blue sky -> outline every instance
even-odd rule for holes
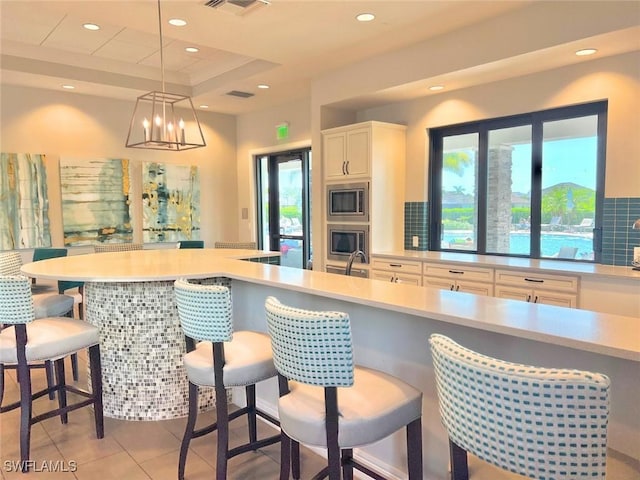
[[[571,182],[595,190],[596,184],[596,157],[597,137],[583,137],[552,141],[545,141],[543,149],[543,189],[560,183]],[[530,186],[531,144],[519,144],[514,146],[512,177],[512,192],[529,193]],[[452,186],[462,186],[465,193],[473,193],[475,181],[472,169],[468,169],[462,177],[447,171],[443,172],[443,185],[446,190],[450,190]]]

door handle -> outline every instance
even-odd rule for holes
[[[343,161],[342,166],[342,174],[345,175],[346,175],[346,163],[347,162]]]

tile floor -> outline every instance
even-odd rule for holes
[[[88,407],[69,413],[69,424],[63,426],[56,417],[32,426],[31,456],[41,471],[31,471],[27,476],[11,470],[11,462],[19,460],[18,437],[19,409],[0,415],[0,479],[91,480],[176,480],[178,456],[186,419],[152,422],[130,422],[105,418],[105,439],[96,440],[92,413]],[[229,461],[229,480],[262,480],[277,479],[279,472],[279,445],[273,445],[263,449],[238,456]],[[213,480],[215,476],[215,435],[209,435],[192,441],[187,463],[186,480]],[[640,480],[640,463],[614,453],[609,460],[608,480]],[[486,463],[470,460],[471,480],[516,480],[524,478],[498,471]],[[324,465],[324,460],[307,449],[302,449],[302,479],[308,479]],[[14,370],[6,373],[5,403],[19,399]],[[244,440],[245,430],[241,419],[232,423],[231,440],[237,442]],[[57,472],[44,471],[43,459],[68,470],[75,464],[75,471]],[[41,398],[34,403],[35,413],[50,408],[49,399]],[[45,385],[43,371],[39,369],[33,373],[34,384]],[[258,422],[263,435],[271,434],[270,429],[264,422]],[[433,476],[425,464],[425,479],[442,480]],[[202,415],[204,421],[213,418],[213,411]],[[80,358],[81,367],[87,362]],[[82,377],[79,384],[86,385]]]

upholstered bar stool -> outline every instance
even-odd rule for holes
[[[342,471],[345,479],[352,480],[354,468],[377,480],[383,480],[382,476],[353,459],[353,449],[376,442],[405,427],[407,436],[407,467],[409,480],[421,480],[423,476],[421,415],[422,407],[422,392],[397,378],[382,372],[354,365],[349,314],[338,312],[304,310],[283,305],[275,297],[268,297],[265,304],[268,327],[272,340],[273,356],[279,379],[280,395],[278,406],[282,435],[280,480],[288,479],[291,469],[296,480],[300,478],[299,443],[328,449],[328,466],[312,478],[317,480],[328,476],[330,480],[340,480]]]
[[[73,316],[74,298],[70,296],[61,294],[47,294],[37,295],[34,299],[34,313],[36,319],[50,317],[69,316]],[[19,251],[9,251],[0,253],[0,275],[7,276],[21,276],[22,259]],[[48,387],[53,387],[53,366],[48,362],[31,364],[31,368],[45,368]],[[0,365],[0,377],[4,378],[4,368],[14,368],[16,365]],[[52,390],[49,395],[50,400],[54,398],[54,394]],[[0,398],[4,392],[0,391]],[[2,327],[2,322],[0,322],[0,330]]]
[[[256,250],[257,246],[256,242],[230,242],[218,241],[214,243],[214,248],[238,249],[243,249]]]
[[[204,241],[200,240],[190,240],[188,241],[181,241],[177,243],[177,248],[182,249],[200,249],[204,248]]]
[[[100,244],[94,245],[94,253],[114,252],[134,251],[143,249],[143,245],[136,243],[114,243],[110,244]]]
[[[447,337],[435,334],[429,340],[433,359],[441,417],[449,438],[452,480],[465,480],[469,478],[467,452],[503,469],[540,480],[584,479],[605,479],[610,380],[605,375],[583,371],[563,369],[550,369],[511,363],[486,356],[463,347]]]
[[[73,298],[74,302],[78,309],[78,317],[83,320],[83,282],[62,281],[58,281],[58,294],[63,295],[68,295]],[[32,260],[34,262],[53,258],[66,257],[68,252],[66,248],[39,248],[34,249]],[[78,361],[77,354],[71,354],[72,374],[74,381],[78,381],[79,376],[78,367]],[[36,318],[43,316],[61,316],[61,313],[51,312],[47,311],[40,314],[36,313]],[[66,292],[77,287],[77,293]],[[35,284],[35,279],[31,282]]]
[[[278,420],[256,408],[255,383],[277,376],[272,360],[270,340],[266,334],[252,331],[233,331],[231,298],[229,288],[224,286],[191,284],[185,279],[175,281],[175,295],[181,326],[187,338],[188,352],[183,359],[189,381],[189,407],[187,424],[179,456],[178,479],[183,480],[188,449],[191,439],[200,437],[217,430],[217,447],[216,480],[226,480],[227,460],[239,454],[257,449],[280,441],[280,434],[258,440],[256,421],[258,415],[278,427]],[[199,386],[215,387],[217,422],[199,429],[195,428],[198,406]],[[229,421],[247,414],[249,430],[249,443],[229,449]],[[245,387],[247,406],[231,413],[228,412],[227,391],[228,387]],[[200,341],[193,350],[194,341]]]
[[[102,406],[102,381],[98,332],[98,328],[83,321],[64,317],[54,317],[35,320],[34,307],[29,279],[22,276],[0,276],[0,323],[11,326],[0,332],[0,364],[17,364],[20,395],[20,401],[0,408],[0,413],[20,407],[21,412],[20,419],[20,458],[23,472],[29,469],[31,425],[55,416],[60,416],[63,424],[67,424],[69,412],[88,405],[93,405],[97,438],[103,438],[104,434]],[[64,357],[85,348],[89,348],[92,393],[65,384]],[[56,381],[54,386],[36,392],[32,392],[30,364],[45,361],[55,362]],[[58,394],[58,408],[33,416],[32,402],[52,391]],[[67,391],[85,398],[74,403],[67,403]]]

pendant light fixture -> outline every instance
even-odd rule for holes
[[[177,151],[197,148],[207,146],[190,96],[165,92],[162,23],[160,0],[158,0],[158,13],[160,44],[161,91],[151,91],[137,98],[135,109],[131,120],[126,142],[126,147],[148,149]]]

